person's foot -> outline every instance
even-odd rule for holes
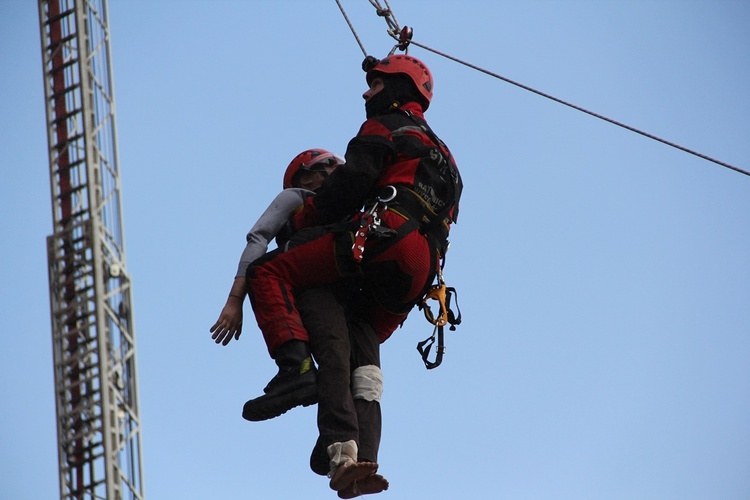
[[[354,483],[376,473],[378,468],[378,464],[373,462],[357,462],[349,461],[338,466],[331,477],[330,484],[331,489],[340,492],[352,487]]]
[[[361,479],[353,481],[348,487],[338,491],[338,497],[344,499],[349,499],[358,497],[363,495],[379,493],[388,489],[389,483],[382,475],[374,473]]]
[[[317,371],[310,357],[306,357],[301,363],[292,367],[280,367],[279,371],[264,389],[265,394],[257,398],[248,401],[244,404],[242,415],[244,419],[251,421],[261,421],[274,418],[297,406],[307,406],[317,403],[318,399],[317,388]]]

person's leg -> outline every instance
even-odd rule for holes
[[[297,305],[310,337],[310,345],[319,367],[318,390],[319,399],[318,414],[319,436],[310,458],[311,469],[319,475],[327,475],[331,478],[330,487],[337,491],[340,498],[352,498],[365,494],[378,493],[388,488],[388,480],[376,473],[378,466],[371,457],[376,457],[380,438],[380,419],[379,402],[371,401],[380,390],[361,378],[379,367],[379,343],[373,330],[355,321],[354,332],[350,331],[351,325],[347,324],[343,305],[351,296],[345,285],[337,287],[337,295],[329,288],[308,289],[297,296]],[[358,416],[364,411],[364,434]],[[353,363],[364,363],[362,368],[354,367]],[[355,368],[351,379],[349,371]]]
[[[248,292],[258,325],[263,333],[269,352],[279,366],[279,372],[266,387],[263,395],[246,402],[243,408],[243,418],[252,421],[260,421],[276,417],[297,406],[307,406],[317,402],[316,374],[308,345],[309,336],[299,312],[293,291],[306,286],[333,282],[338,279],[338,269],[335,262],[334,237],[331,233],[316,233],[315,237],[285,252],[272,252],[248,268],[247,279]]]
[[[383,251],[373,252],[374,257],[364,261],[363,295],[351,306],[349,327],[352,356],[351,365],[352,369],[351,382],[359,429],[359,440],[358,459],[366,463],[377,463],[382,427],[382,416],[380,402],[383,389],[383,379],[380,367],[380,343],[386,340],[405,319],[417,300],[434,277],[437,261],[431,255],[426,239],[415,231]],[[339,498],[354,498],[364,494],[378,493],[388,489],[389,483],[382,475],[373,472],[350,481],[348,485],[336,487]]]
[[[271,252],[248,268],[246,279],[249,298],[259,327],[272,357],[279,346],[293,339],[308,341],[308,334],[303,324],[296,306],[295,291],[307,287],[328,285],[339,280],[340,276],[335,253],[335,236],[329,232],[298,245],[284,252]]]
[[[311,350],[319,367],[318,374],[318,421],[319,436],[310,458],[311,469],[319,475],[327,475],[330,471],[329,456],[326,448],[334,442],[359,441],[357,416],[350,388],[350,346],[349,333],[344,308],[331,288],[315,288],[303,291],[298,295],[297,306],[309,333]]]
[[[376,473],[378,465],[377,458],[381,435],[382,420],[380,406],[380,397],[382,393],[382,374],[380,370],[379,340],[372,327],[356,315],[358,308],[355,303],[348,315],[349,343],[351,350],[350,366],[351,370],[351,388],[346,388],[353,403],[358,430],[358,441],[340,442],[325,445],[331,441],[319,439],[311,459],[311,466],[316,462],[318,474],[323,474],[326,469],[326,457],[330,468],[331,487],[338,491],[338,497],[346,499],[358,497],[362,495],[378,493],[388,489],[390,483],[381,475]],[[347,457],[341,458],[341,453],[347,450],[351,454]]]
[[[352,379],[351,390],[359,426],[359,460],[377,462],[379,446],[381,438],[382,418],[380,402],[383,389],[383,378],[380,366],[380,343],[378,337],[372,327],[360,318],[352,318],[349,322],[349,333],[351,341],[351,357]]]

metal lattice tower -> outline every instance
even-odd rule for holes
[[[47,238],[58,445],[60,493],[62,499],[142,500],[144,496],[139,408],[136,374],[136,350],[131,308],[131,281],[126,271],[116,139],[115,114],[106,0],[38,0],[43,64],[54,233]]]

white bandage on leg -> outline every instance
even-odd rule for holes
[[[329,463],[330,467],[329,477],[332,477],[335,472],[340,466],[349,462],[357,463],[358,445],[353,439],[345,442],[335,442],[327,447],[327,451],[330,461]]]
[[[362,399],[368,401],[380,401],[383,391],[383,375],[381,370],[378,366],[372,365],[367,365],[356,368],[353,372],[351,378],[353,399]]]

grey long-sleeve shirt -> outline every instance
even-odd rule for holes
[[[299,188],[289,188],[280,192],[246,235],[247,244],[240,258],[236,277],[245,276],[247,268],[252,262],[266,253],[270,241],[276,236],[293,213],[295,209],[303,205],[306,198],[314,194],[314,192]]]

